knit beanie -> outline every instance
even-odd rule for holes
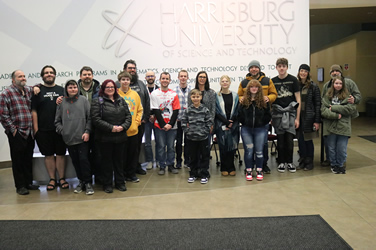
[[[306,64],[301,64],[298,71],[301,71],[299,70],[303,69],[307,71],[310,72],[310,67]]]
[[[334,70],[335,72],[335,70],[340,72],[342,75],[342,67],[339,65],[335,64],[331,66],[330,71],[330,75]]]
[[[256,60],[253,60],[249,63],[248,68],[249,69],[253,66],[255,66],[259,68],[260,69],[261,69],[260,64],[260,62]]]

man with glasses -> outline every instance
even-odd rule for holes
[[[145,160],[147,163],[146,169],[149,170],[153,168],[153,162],[156,162],[156,159],[154,159],[153,154],[152,144],[151,141],[152,131],[154,131],[154,123],[155,116],[153,114],[152,109],[150,112],[150,119],[146,120],[145,125]],[[145,78],[147,83],[147,90],[148,88],[149,96],[155,90],[159,88],[155,83],[155,73],[152,71],[148,71],[146,74]],[[154,132],[154,136],[155,136],[155,132]],[[156,152],[155,150],[153,151]],[[157,155],[156,153],[154,154]]]

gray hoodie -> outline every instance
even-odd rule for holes
[[[56,114],[55,119],[56,132],[62,135],[64,142],[69,146],[76,145],[84,142],[81,136],[85,133],[90,133],[91,129],[90,105],[88,100],[84,97],[77,94],[74,98],[69,98],[65,90],[65,96],[61,104],[57,106]]]

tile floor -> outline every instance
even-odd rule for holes
[[[113,194],[107,194],[102,191],[100,186],[95,186],[95,195],[73,194],[73,187],[77,185],[77,179],[70,179],[71,186],[69,190],[46,191],[45,186],[41,186],[40,191],[33,191],[27,196],[20,196],[15,193],[11,169],[7,168],[0,169],[0,219],[5,220],[74,219],[155,219],[244,217],[297,215],[320,214],[354,249],[376,249],[376,176],[376,144],[361,138],[357,135],[376,135],[376,118],[361,118],[353,120],[353,137],[349,140],[348,150],[347,175],[336,175],[331,173],[329,167],[321,167],[319,163],[320,140],[316,140],[315,167],[314,171],[303,171],[279,173],[276,169],[276,164],[274,156],[268,161],[273,173],[265,176],[263,181],[246,182],[242,169],[237,171],[236,177],[222,177],[213,158],[210,169],[212,176],[208,184],[203,185],[198,182],[187,184],[188,170],[183,168],[178,175],[169,174],[158,176],[157,169],[149,170],[147,175],[140,177],[140,183],[127,183],[128,191],[123,193],[115,190]],[[294,158],[296,164],[297,158],[295,153]]]

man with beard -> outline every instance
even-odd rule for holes
[[[47,186],[47,192],[55,189],[57,184],[59,184],[62,189],[69,189],[69,184],[65,179],[65,160],[66,146],[61,135],[56,134],[56,129],[54,124],[56,109],[56,99],[60,96],[64,96],[64,88],[55,84],[56,72],[55,67],[46,64],[41,71],[41,76],[44,83],[40,87],[40,94],[32,97],[32,108],[33,126],[36,140],[41,153],[41,154],[45,156],[45,163],[50,180]],[[55,180],[56,173],[56,169],[59,175],[59,183]],[[56,161],[55,158],[55,153],[56,155]]]
[[[249,63],[248,68],[249,72],[244,80],[239,84],[238,93],[239,97],[239,101],[241,102],[246,89],[247,85],[250,80],[255,79],[261,83],[263,91],[264,97],[265,102],[269,102],[270,107],[277,97],[277,92],[273,82],[270,78],[266,77],[264,73],[261,70],[260,62],[256,60],[253,60]],[[270,169],[267,164],[269,158],[268,155],[268,139],[266,136],[263,152],[264,159],[263,168],[263,173],[270,173]],[[270,128],[268,123],[265,127],[266,131]]]
[[[12,168],[16,191],[20,195],[25,195],[29,194],[29,190],[38,190],[39,186],[32,184],[32,162],[34,145],[31,108],[32,88],[26,85],[26,78],[24,73],[20,70],[16,70],[11,74],[12,80],[12,85],[2,91],[0,95],[0,118],[9,142],[10,151],[12,163]]]
[[[93,78],[93,71],[91,67],[85,66],[80,70],[80,78],[78,81],[79,90],[81,95],[85,96],[88,100],[90,105],[93,98],[98,97],[98,93],[100,88],[100,83]],[[95,141],[95,129],[93,128],[90,135],[89,144],[89,158],[91,166],[92,173],[95,177],[95,183],[101,184],[102,180],[102,175],[100,164],[100,152],[99,147]]]
[[[361,100],[362,97],[357,85],[354,81],[349,78],[343,77],[342,74],[342,66],[335,64],[331,66],[330,71],[331,80],[325,83],[322,89],[322,99],[325,96],[333,83],[333,79],[338,76],[341,76],[346,87],[350,94],[350,95],[348,99],[348,103],[353,104],[359,104]],[[320,163],[324,166],[330,166],[330,163],[328,159],[327,159]],[[325,149],[325,153],[328,157],[328,149],[327,144],[325,138],[324,141]],[[358,113],[357,116],[359,115]]]
[[[126,71],[131,74],[132,77],[130,87],[133,90],[137,92],[140,97],[142,106],[143,106],[143,114],[141,122],[141,124],[138,129],[138,142],[139,151],[140,153],[142,143],[142,139],[145,129],[145,125],[146,121],[148,121],[150,117],[150,99],[148,90],[145,85],[140,79],[139,81],[139,77],[137,73],[136,63],[134,60],[130,59],[125,62],[124,67],[124,71]],[[137,174],[146,175],[146,171],[141,168],[141,164],[139,162],[136,172]],[[117,86],[120,86],[119,82],[116,82]],[[139,157],[139,155],[138,155],[134,157]]]
[[[152,112],[152,110],[150,110],[150,119],[146,120],[145,125],[145,162],[147,162],[147,164],[146,169],[149,170],[153,168],[153,164],[156,160],[153,156],[153,152],[151,140],[152,131],[154,131],[154,123],[155,117]],[[159,88],[155,83],[155,73],[152,71],[148,71],[145,76],[145,77],[147,84],[147,88],[150,96],[153,91]],[[157,155],[155,150],[154,149],[155,155]],[[155,136],[155,131],[154,134]]]

